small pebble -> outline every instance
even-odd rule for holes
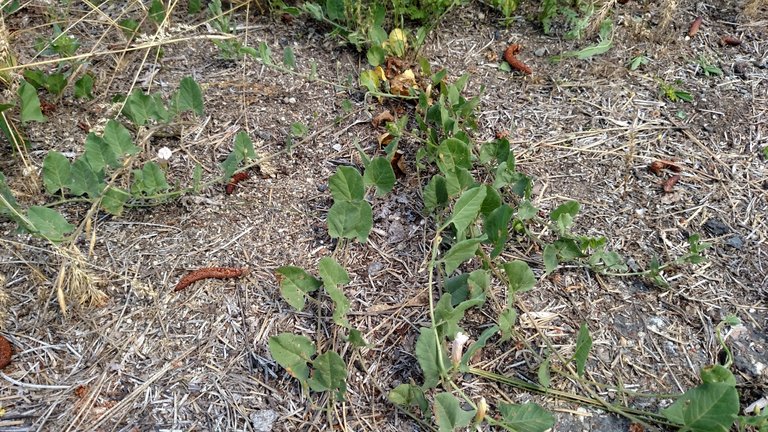
[[[336,151],[341,151],[342,147],[342,145],[337,143],[338,144],[335,144],[331,147]]]
[[[543,57],[546,53],[546,48],[542,48],[544,47],[537,49],[534,51],[534,55],[538,57]]]

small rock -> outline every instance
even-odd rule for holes
[[[338,143],[336,144],[335,144],[331,147],[336,151],[341,151],[342,147],[342,145]]]
[[[296,102],[296,98],[294,97],[289,97],[284,99],[284,102],[288,104],[295,104]]]
[[[278,417],[277,413],[272,410],[262,410],[251,413],[250,418],[253,427],[255,431],[260,432],[271,432],[272,430],[273,424]]]
[[[744,244],[743,240],[740,236],[736,235],[734,235],[727,239],[725,243],[726,245],[739,250],[743,248]]]
[[[546,48],[542,48],[544,47],[540,48],[539,48],[534,51],[534,55],[538,57],[543,57],[546,53]]]
[[[369,275],[373,275],[380,272],[381,271],[385,268],[384,264],[378,261],[374,261],[368,266],[367,270]]]
[[[711,218],[705,222],[704,227],[705,229],[715,236],[720,236],[728,233],[732,230],[720,220],[716,218]]]
[[[406,235],[404,225],[399,221],[396,220],[391,222],[388,231],[388,243],[398,243],[406,239]]]

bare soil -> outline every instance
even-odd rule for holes
[[[299,72],[306,75],[315,63],[319,82],[281,72],[252,60],[224,61],[211,42],[190,37],[209,33],[205,26],[170,28],[165,36],[191,39],[164,45],[160,59],[144,50],[93,56],[88,67],[97,76],[94,101],[42,96],[55,106],[46,123],[27,124],[32,170],[28,172],[4,140],[0,168],[22,205],[43,204],[47,199],[36,177],[49,150],[81,154],[86,133],[78,124],[96,127],[110,118],[111,98],[134,87],[168,94],[189,74],[204,88],[205,117],[185,117],[174,133],[150,136],[137,163],[153,158],[163,145],[173,149],[168,181],[188,185],[196,162],[203,164],[205,180],[215,179],[238,131],[247,131],[265,162],[229,196],[222,184],[162,205],[132,208],[119,217],[99,215],[92,221],[95,243],[84,235],[75,242],[108,299],[101,305],[79,305],[70,297],[68,316],[62,315],[53,286],[64,257],[43,242],[17,232],[12,222],[0,221],[0,272],[4,275],[1,332],[15,348],[12,363],[0,372],[0,430],[338,430],[413,431],[427,429],[389,403],[385,395],[400,383],[423,380],[413,351],[419,327],[429,324],[426,261],[434,229],[422,206],[420,190],[427,178],[415,170],[416,142],[403,141],[407,170],[390,195],[372,199],[375,223],[368,243],[338,242],[328,236],[325,215],[332,202],[326,183],[339,164],[360,164],[355,143],[374,155],[379,132],[369,120],[384,107],[357,88],[357,76],[367,65],[365,56],[328,35],[328,29],[309,19],[234,13],[241,39],[251,47],[266,41],[277,58],[286,46],[294,48]],[[665,273],[671,287],[661,288],[640,277],[605,277],[568,265],[545,278],[540,249],[513,239],[503,257],[529,261],[539,279],[536,289],[519,297],[520,331],[543,351],[535,327],[543,329],[565,356],[572,354],[580,324],[587,322],[594,340],[587,376],[592,380],[646,393],[677,394],[697,384],[699,369],[719,360],[714,326],[730,313],[744,322],[728,334],[743,406],[768,393],[768,218],[768,170],[763,150],[768,144],[768,9],[757,1],[749,11],[739,2],[631,1],[606,8],[615,25],[612,50],[591,59],[551,61],[550,56],[596,43],[596,35],[576,42],[544,35],[536,20],[536,5],[525,2],[507,27],[497,12],[476,1],[451,11],[430,35],[421,53],[435,68],[446,67],[451,79],[470,74],[468,95],[481,95],[476,143],[508,131],[521,170],[534,178],[534,203],[545,214],[569,199],[582,203],[574,231],[604,237],[636,269],[646,269],[654,256],[666,262],[685,254],[691,233],[713,244],[703,264],[676,267]],[[273,271],[284,264],[315,270],[318,259],[332,255],[354,279],[344,290],[353,303],[349,319],[371,345],[355,351],[331,322],[327,298],[298,312],[282,300]],[[270,356],[267,338],[281,332],[302,333],[316,342],[320,351],[335,350],[349,363],[348,400],[332,404],[327,394],[303,394],[299,386]],[[487,397],[493,411],[496,402],[538,402],[557,415],[556,431],[627,431],[629,421],[592,409],[466,376],[459,384],[471,398]],[[120,12],[139,13],[137,4],[104,6],[102,15],[78,3],[61,13],[83,45],[78,52],[100,52],[124,40],[107,18],[117,19]],[[20,64],[34,63],[34,37],[47,33],[52,11],[36,2],[4,19]],[[535,358],[511,341],[487,347],[472,363],[478,368],[536,381]],[[249,276],[236,280],[205,280],[177,293],[172,288],[189,270],[212,266],[250,267]],[[518,57],[533,69],[531,76],[499,70],[501,55],[510,42],[524,45]],[[647,166],[660,158],[682,165],[681,179],[668,194],[660,186],[671,174],[654,175]],[[495,311],[488,305],[465,318],[461,325],[475,338],[495,319]],[[660,81],[691,93],[694,102],[672,102],[660,93]],[[285,153],[286,138],[294,121],[308,125],[308,135]],[[56,207],[77,224],[88,207],[75,203]],[[656,411],[671,400],[629,399],[630,406]],[[723,71],[723,76],[705,77],[697,61],[702,55]],[[688,26],[697,15],[705,20],[698,34],[687,38]],[[651,62],[631,72],[627,62],[644,53]],[[556,390],[581,392],[575,382],[553,380]],[[174,24],[203,21],[177,11]],[[726,34],[742,40],[737,47],[720,43]],[[600,395],[615,403],[622,396],[606,391]]]

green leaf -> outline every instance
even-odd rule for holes
[[[204,114],[202,91],[197,82],[192,77],[188,76],[182,79],[180,83],[179,88],[174,96],[174,106],[177,112],[193,111],[196,115],[201,116]]]
[[[36,89],[30,84],[23,80],[18,92],[21,102],[21,117],[22,125],[30,121],[45,122],[46,118],[42,113],[39,100]]]
[[[75,97],[79,99],[85,98],[89,99],[93,99],[93,77],[87,74],[80,77],[75,83]]]
[[[309,376],[309,369],[307,365],[317,350],[311,340],[304,336],[287,333],[282,333],[270,338],[268,343],[270,352],[274,360],[288,372],[292,376],[298,379],[304,384]]]
[[[347,312],[350,308],[350,302],[339,285],[347,285],[351,280],[346,270],[331,257],[323,257],[318,264],[318,271],[326,291],[334,303],[333,321],[337,324],[344,327],[349,327],[349,323],[345,317]]]
[[[145,195],[154,195],[170,188],[165,177],[165,173],[162,169],[156,162],[150,161],[145,164],[141,170],[133,170],[134,181],[131,187],[131,193],[134,195],[144,194]]]
[[[445,206],[448,201],[448,192],[445,177],[435,174],[425,188],[423,193],[424,199],[424,204],[425,208],[429,213],[433,212],[436,208]]]
[[[453,223],[456,228],[457,235],[464,233],[468,226],[472,224],[476,218],[479,212],[486,195],[486,189],[482,187],[478,187],[465,191],[456,203],[451,217],[445,225]]]
[[[444,368],[450,361],[442,342],[437,340],[435,330],[431,328],[422,327],[415,347],[415,354],[424,376],[424,383],[422,387],[425,389],[434,388],[438,383],[445,372]]]
[[[99,172],[103,171],[105,167],[117,168],[121,165],[113,148],[103,139],[93,133],[89,133],[86,138],[84,157],[94,172]]]
[[[568,51],[560,55],[560,57],[575,57],[581,60],[587,59],[593,56],[602,54],[608,51],[612,46],[612,38],[610,34],[612,26],[611,21],[607,20],[601,24],[600,35],[600,41],[598,44],[590,46],[578,51]]]
[[[569,201],[556,208],[550,215],[551,220],[556,222],[558,230],[561,234],[565,233],[569,229],[573,222],[573,219],[579,211],[580,207],[579,203],[576,201]]]
[[[64,154],[54,151],[50,151],[45,157],[43,165],[43,180],[47,193],[51,195],[55,194],[59,190],[63,191],[71,182],[72,175],[70,162]]]
[[[158,24],[162,23],[165,18],[165,8],[161,0],[153,0],[150,7],[148,12],[150,17],[154,22]]]
[[[499,327],[494,325],[484,330],[482,334],[478,337],[477,341],[470,346],[463,355],[459,364],[463,367],[467,367],[470,360],[472,359],[476,352],[483,348],[487,343],[488,340],[499,332]]]
[[[583,377],[587,360],[592,346],[592,339],[587,326],[586,323],[582,323],[579,332],[577,339],[576,348],[573,358],[576,362],[577,368],[577,373],[579,377]]]
[[[333,238],[356,238],[361,242],[366,242],[373,224],[372,209],[368,202],[361,200],[353,201],[341,201],[335,202],[329,211],[327,217],[329,235]]]
[[[97,175],[85,159],[81,157],[74,162],[71,167],[71,174],[70,181],[67,186],[70,190],[72,194],[78,196],[86,194],[92,199],[98,197],[101,193],[104,187],[103,178]]]
[[[167,121],[170,117],[159,94],[153,95],[144,94],[140,89],[136,88],[128,97],[123,108],[122,113],[136,125],[141,126],[147,124],[150,119],[161,122]]]
[[[513,429],[518,432],[543,432],[555,426],[555,417],[535,403],[515,404],[500,403],[499,408],[504,423]]]
[[[54,210],[46,207],[36,206],[31,206],[28,211],[27,218],[31,223],[35,234],[55,243],[63,241],[66,234],[70,233],[75,229],[74,225],[68,223],[66,219],[61,214]]]
[[[325,10],[327,15],[330,20],[335,21],[342,21],[345,19],[344,6],[344,0],[326,0],[325,6]]]
[[[498,139],[482,144],[480,151],[479,158],[480,162],[486,164],[494,160],[498,163],[506,162],[509,157],[510,151],[510,146],[509,141],[505,138]]]
[[[724,366],[717,364],[704,367],[700,370],[700,376],[703,383],[725,383],[736,387],[736,380],[732,373]]]
[[[383,157],[377,157],[372,159],[365,169],[363,178],[365,187],[375,186],[377,196],[381,196],[384,195],[392,190],[396,182],[395,174],[389,161]]]
[[[528,264],[520,260],[516,260],[512,262],[503,264],[503,267],[508,278],[510,296],[515,294],[513,293],[524,292],[530,290],[536,285],[536,279]]]
[[[368,347],[369,345],[364,339],[360,330],[353,328],[349,328],[349,335],[346,339],[355,347],[359,348]]]
[[[234,151],[238,156],[238,163],[244,160],[255,160],[257,157],[254,149],[253,144],[248,134],[244,131],[240,131],[236,136],[234,142]]]
[[[227,157],[221,164],[221,167],[224,172],[223,179],[224,182],[228,182],[237,169],[240,163],[243,159],[242,155],[236,151],[232,151]]]
[[[379,45],[373,45],[367,50],[366,55],[367,60],[370,65],[375,67],[384,64],[387,54],[386,50]]]
[[[558,265],[557,254],[557,249],[555,245],[551,244],[547,244],[543,251],[543,260],[545,268],[545,274],[548,275],[555,271]]]
[[[538,369],[538,373],[537,373],[540,385],[546,388],[550,387],[551,380],[550,369],[550,358],[546,358],[540,365]]]
[[[519,206],[517,212],[517,217],[521,220],[525,221],[531,219],[537,215],[538,209],[534,206],[528,200],[524,200]]]
[[[296,61],[294,52],[290,46],[286,46],[284,50],[283,57],[283,64],[292,70],[296,70]]]
[[[187,13],[191,15],[199,13],[202,9],[201,0],[189,0],[188,3]]]
[[[512,330],[514,326],[517,319],[517,310],[507,307],[501,312],[499,316],[498,323],[502,335],[501,342],[511,339],[512,335]]]
[[[502,200],[500,195],[497,190],[488,185],[482,185],[486,190],[486,196],[481,206],[480,212],[483,216],[487,216],[493,211],[498,208],[502,205]]]
[[[346,392],[346,379],[347,373],[346,366],[342,358],[335,352],[329,351],[320,355],[312,362],[313,370],[313,376],[309,379],[308,383],[311,389],[316,392],[335,390],[337,398],[342,398]]]
[[[503,250],[506,244],[508,238],[509,230],[508,226],[513,214],[513,209],[506,204],[502,204],[490,213],[484,220],[484,232],[487,236],[489,241],[494,247],[491,253],[491,258],[497,257]]]
[[[422,413],[424,413],[429,409],[429,405],[421,388],[415,385],[403,383],[399,385],[388,393],[388,400],[394,404],[403,407],[418,406]]]
[[[193,173],[192,189],[195,193],[199,193],[201,189],[202,171],[202,165],[198,162],[195,166]]]
[[[47,75],[44,84],[45,89],[52,95],[58,95],[62,93],[67,84],[67,79],[63,73],[58,72]]]
[[[455,271],[460,265],[474,256],[481,241],[481,239],[469,239],[457,243],[450,248],[449,250],[444,256],[442,260],[444,262],[446,274],[449,275]]]
[[[114,120],[109,120],[104,128],[103,138],[120,160],[127,155],[132,155],[138,153],[140,149],[134,145],[129,131],[120,123]]]
[[[436,305],[434,312],[436,327],[439,337],[447,337],[454,338],[458,332],[462,331],[458,324],[460,320],[464,317],[466,310],[482,304],[485,300],[484,298],[477,298],[465,301],[459,304],[454,308],[452,305],[452,297],[450,293],[444,293]]]
[[[682,395],[669,407],[660,411],[668,420],[684,427],[684,430],[694,432],[727,432],[732,425],[739,411],[739,396],[734,386],[726,383],[705,383],[687,391]]]
[[[305,304],[305,298],[307,294],[316,290],[322,285],[321,281],[315,278],[300,267],[292,266],[284,266],[275,270],[275,275],[279,283],[281,295],[291,306],[298,310],[302,310]]]
[[[128,191],[118,188],[110,186],[104,194],[102,198],[101,205],[104,210],[113,215],[118,216],[122,213],[124,205],[130,197],[130,195]]]
[[[441,142],[437,150],[437,165],[444,174],[458,168],[472,169],[469,145],[466,143],[456,138],[448,138]]]
[[[435,401],[433,406],[434,416],[440,432],[451,432],[459,428],[463,428],[469,426],[475,414],[475,410],[467,411],[461,409],[458,399],[449,393],[441,393],[435,396]]]
[[[7,184],[6,178],[2,172],[0,172],[0,194],[3,199],[0,199],[0,215],[8,217],[18,222],[14,209],[17,213],[20,209],[16,200]]]
[[[271,55],[271,51],[268,45],[264,42],[260,42],[259,47],[259,58],[267,65],[271,65],[272,63]]]
[[[363,179],[359,172],[353,167],[342,166],[338,168],[335,174],[330,177],[329,182],[329,187],[334,200],[336,201],[345,200],[362,200],[364,197],[364,186]]]

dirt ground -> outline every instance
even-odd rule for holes
[[[369,122],[382,107],[356,87],[357,77],[366,64],[365,57],[328,34],[328,29],[307,18],[292,19],[239,12],[233,16],[247,45],[265,41],[276,54],[291,45],[301,74],[317,64],[318,82],[245,61],[223,61],[211,42],[194,40],[165,45],[159,61],[141,51],[93,57],[89,66],[96,77],[95,100],[84,102],[65,95],[45,122],[25,126],[31,145],[30,158],[38,170],[48,150],[81,154],[86,133],[77,124],[104,124],[113,94],[128,92],[134,80],[139,88],[170,93],[189,74],[204,88],[205,117],[186,118],[179,133],[146,141],[145,161],[165,145],[173,150],[168,181],[188,184],[196,161],[204,166],[203,180],[215,179],[238,131],[245,130],[255,142],[258,156],[274,156],[229,196],[221,184],[163,205],[131,209],[118,218],[100,214],[93,222],[95,249],[88,255],[90,237],[75,242],[109,298],[99,307],[70,305],[69,315],[62,316],[53,287],[62,260],[44,242],[16,232],[14,224],[1,220],[0,261],[5,299],[0,333],[14,345],[12,364],[0,371],[0,431],[65,430],[171,431],[258,430],[283,430],[416,431],[428,429],[387,402],[386,393],[400,383],[423,381],[413,350],[420,326],[429,324],[425,265],[434,228],[424,214],[420,192],[425,180],[414,169],[415,142],[402,141],[408,169],[391,194],[372,200],[375,225],[368,243],[331,241],[324,218],[332,202],[326,183],[338,165],[359,163],[355,142],[373,155],[378,132]],[[507,130],[521,170],[534,178],[534,204],[546,213],[571,198],[582,203],[574,231],[586,235],[604,235],[633,269],[646,269],[654,256],[668,262],[686,253],[688,236],[696,232],[713,245],[704,264],[680,266],[664,273],[671,285],[663,289],[639,277],[600,277],[585,269],[565,266],[546,278],[539,250],[512,239],[503,257],[528,261],[539,279],[536,289],[520,296],[518,302],[566,355],[573,352],[580,323],[588,323],[594,342],[588,365],[589,379],[645,393],[675,394],[698,384],[698,369],[717,361],[719,352],[713,329],[727,314],[736,314],[744,324],[728,333],[743,407],[768,393],[768,167],[763,150],[768,144],[768,5],[759,4],[749,15],[736,1],[632,0],[606,9],[615,24],[612,50],[587,60],[549,61],[552,55],[596,43],[595,38],[575,42],[544,35],[536,21],[536,5],[525,1],[508,27],[501,23],[499,14],[477,1],[451,11],[430,35],[421,54],[454,78],[470,73],[468,95],[481,94],[476,143]],[[350,320],[371,345],[358,351],[345,342],[325,306],[295,311],[280,297],[274,269],[291,264],[315,271],[319,258],[332,255],[354,279],[344,290],[352,302]],[[332,404],[327,394],[302,395],[299,384],[271,359],[267,338],[281,332],[301,333],[313,339],[322,351],[334,349],[349,363],[348,401]],[[598,410],[520,391],[467,375],[460,386],[472,398],[516,402],[535,401],[556,414],[555,431],[628,431],[630,422]],[[478,368],[536,381],[536,363],[512,341],[489,346],[473,364]],[[33,62],[33,36],[48,22],[45,7],[33,4],[5,19],[21,65]],[[9,144],[3,140],[0,168],[22,205],[42,204],[46,198],[41,190],[33,190]],[[105,17],[94,14],[71,28],[88,53],[119,42],[121,36],[109,28]],[[188,270],[209,266],[249,266],[251,274],[235,281],[206,280],[175,294],[172,288]],[[661,158],[683,166],[680,180],[668,194],[647,165]],[[534,70],[531,76],[498,70],[502,51],[512,42],[525,46],[519,57]],[[493,319],[486,309],[471,313],[461,325],[476,338]],[[659,80],[689,92],[694,102],[671,102],[660,94]],[[309,126],[307,137],[282,154],[290,127],[296,121]],[[697,61],[703,55],[723,70],[721,77],[705,77]],[[58,207],[75,224],[88,208],[78,203]],[[206,26],[170,29],[168,37],[208,34]],[[656,411],[670,401],[635,399],[630,406]],[[688,26],[697,15],[705,18],[699,34],[687,38]],[[628,60],[643,53],[652,61],[632,72]],[[78,3],[66,11],[69,17],[83,17],[89,9]],[[578,392],[576,383],[552,380],[555,389]],[[521,321],[520,331],[538,344],[534,328]],[[741,46],[721,44],[726,34],[741,39]],[[344,100],[352,101],[352,111],[342,109]],[[104,12],[113,19],[120,6]]]

